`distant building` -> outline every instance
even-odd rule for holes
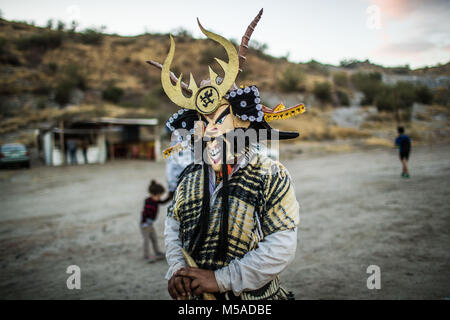
[[[387,74],[382,73],[382,80],[385,84],[392,85],[396,84],[398,82],[410,82],[416,84],[421,84],[433,89],[440,87],[444,87],[450,90],[450,76],[427,76],[409,75]]]
[[[160,160],[161,146],[157,119],[131,119],[109,118],[99,118],[90,120],[63,120],[47,124],[39,129],[38,142],[39,157],[48,165],[58,166],[64,163],[75,164],[94,163],[103,163],[109,159],[135,159]],[[75,150],[74,154],[70,154],[70,149]]]

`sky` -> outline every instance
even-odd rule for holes
[[[313,59],[323,63],[338,65],[342,59],[368,60],[386,66],[397,66],[409,64],[412,69],[450,62],[450,0],[281,0],[211,1],[197,0],[193,1],[168,0],[164,1],[144,0],[110,1],[99,0],[0,0],[0,8],[3,19],[33,22],[39,26],[44,26],[50,18],[67,22],[74,20],[78,21],[80,28],[107,26],[106,32],[124,35],[137,35],[146,32],[173,32],[180,28],[188,29],[196,38],[204,38],[196,23],[197,16],[204,27],[229,39],[240,40],[247,27],[262,7],[264,13],[251,39],[268,45],[267,53],[277,57],[286,56],[293,62],[306,62]]]

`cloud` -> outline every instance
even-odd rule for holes
[[[393,19],[397,20],[410,18],[409,17],[414,14],[417,15],[422,15],[431,18],[436,14],[443,15],[447,15],[447,18],[450,11],[450,2],[447,0],[371,0],[371,4],[372,3],[380,7],[383,17],[388,20]]]
[[[382,27],[378,33],[379,39],[378,45],[372,51],[373,58],[379,58],[400,61],[402,60],[413,65],[430,61],[439,57],[439,60],[448,55],[450,44],[450,6],[450,1],[444,0],[370,0],[370,3],[379,6],[380,10]]]
[[[385,17],[399,19],[407,17],[411,12],[412,9],[408,0],[373,0],[372,3],[380,7],[383,16]]]

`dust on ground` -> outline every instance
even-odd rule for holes
[[[450,296],[450,146],[432,146],[413,150],[410,161],[412,178],[408,180],[400,178],[400,164],[395,151],[371,151],[319,156],[298,155],[284,163],[292,175],[297,196],[301,205],[297,252],[295,260],[280,276],[285,288],[294,292],[297,299],[444,299]],[[0,299],[169,299],[165,277],[167,266],[165,260],[149,264],[142,259],[142,242],[138,226],[139,218],[149,179],[156,178],[165,183],[165,164],[139,161],[116,161],[102,165],[55,167],[42,167],[25,170],[0,171]],[[365,284],[369,276],[366,272],[368,265],[378,265],[381,270],[381,290],[369,290]],[[66,268],[71,265],[78,265],[81,269],[81,290],[68,290]],[[163,247],[163,229],[166,206],[162,206],[156,226]]]

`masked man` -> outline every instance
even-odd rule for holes
[[[166,150],[164,155],[168,156],[180,149],[192,148],[195,155],[194,162],[181,173],[172,203],[169,207],[165,225],[166,256],[169,266],[167,276],[169,293],[173,299],[200,298],[257,300],[268,299],[288,299],[288,294],[280,285],[279,275],[293,259],[296,251],[299,208],[290,176],[284,166],[260,153],[262,143],[298,137],[297,132],[282,132],[271,128],[267,121],[275,119],[284,119],[304,112],[306,108],[302,104],[286,109],[280,104],[273,110],[261,104],[258,88],[254,86],[236,87],[235,82],[245,58],[251,34],[262,14],[262,9],[248,28],[238,53],[229,41],[199,26],[204,34],[224,47],[228,56],[229,63],[216,59],[225,74],[222,80],[210,67],[210,79],[197,86],[191,74],[189,86],[169,72],[175,50],[175,44],[172,38],[169,53],[163,65],[149,60],[149,63],[162,69],[161,77],[163,88],[170,99],[182,109],[168,119],[167,126],[178,138],[179,144]],[[184,259],[188,255],[195,262],[195,266]],[[184,95],[182,89],[190,96]]]

